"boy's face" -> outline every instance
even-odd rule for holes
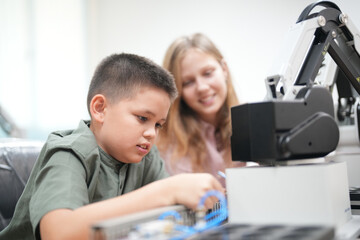
[[[110,104],[105,104],[101,126],[97,136],[98,143],[103,150],[113,157],[122,162],[127,163],[135,163],[140,162],[145,155],[149,152],[154,143],[160,129],[165,122],[171,104],[169,96],[164,90],[152,87],[144,87],[139,90],[131,99],[123,99],[117,102]]]

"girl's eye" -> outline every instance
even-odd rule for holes
[[[204,72],[204,76],[211,76],[211,75],[213,72],[213,70],[208,70]]]
[[[182,85],[183,85],[183,87],[189,86],[194,83],[194,80],[186,80],[188,81],[184,81]]]
[[[156,128],[161,129],[163,128],[163,125],[158,123],[156,123],[155,126]]]
[[[142,122],[146,122],[148,120],[147,117],[139,116],[137,116],[140,121]]]

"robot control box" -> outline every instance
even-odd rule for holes
[[[352,218],[351,212],[346,162],[330,162],[328,163],[309,164],[289,166],[265,167],[260,166],[240,168],[232,168],[226,169],[229,218],[229,223],[256,224],[290,224],[297,225],[302,224],[325,225],[338,228]]]

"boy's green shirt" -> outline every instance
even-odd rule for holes
[[[77,129],[73,130],[55,132],[50,134],[36,162],[24,191],[17,204],[13,218],[8,227],[0,233],[0,240],[31,239],[40,239],[39,230],[40,219],[50,211],[63,208],[70,209],[75,209],[85,205],[115,197],[132,191],[154,181],[168,177],[162,160],[155,145],[139,164],[125,164],[118,161],[107,154],[97,145],[94,135],[90,129],[88,121],[81,121]],[[61,225],[58,230],[61,231]]]

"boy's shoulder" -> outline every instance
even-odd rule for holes
[[[86,156],[90,154],[95,150],[97,151],[98,147],[97,143],[93,134],[88,125],[90,122],[81,120],[77,128],[72,130],[62,130],[53,132],[49,135],[47,140],[45,144],[47,150],[57,149],[70,150],[82,156]]]

